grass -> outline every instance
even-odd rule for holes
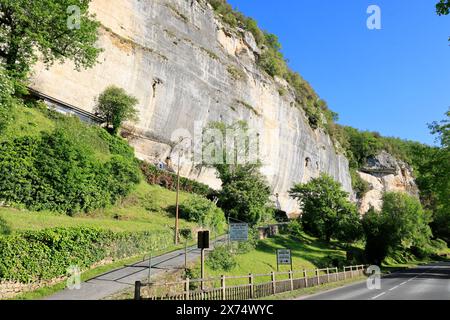
[[[337,288],[343,287],[349,284],[355,283],[366,279],[365,275],[341,281],[323,284],[319,286],[311,287],[292,291],[265,297],[258,300],[290,300],[298,298],[303,296],[310,295]]]
[[[288,235],[281,235],[259,242],[255,250],[247,253],[236,256],[237,266],[229,271],[213,270],[207,265],[206,270],[207,277],[216,277],[221,275],[232,276],[244,276],[250,273],[257,274],[268,274],[273,271],[277,271],[276,250],[283,248],[288,248],[292,250],[293,270],[300,271],[305,269],[310,270],[318,268],[334,267],[330,261],[335,258],[345,261],[346,253],[337,242],[327,243],[302,233],[299,238]],[[255,282],[261,282],[268,281],[268,277],[255,277]],[[280,266],[280,272],[288,272],[291,266]],[[230,280],[231,284],[240,284],[241,280]],[[288,274],[280,278],[287,278]]]
[[[175,204],[176,193],[157,186],[152,186],[143,182],[136,186],[136,189],[117,206],[95,211],[88,214],[78,214],[73,217],[65,215],[48,212],[35,212],[10,208],[0,208],[0,233],[7,234],[12,232],[28,230],[37,230],[56,227],[93,227],[110,230],[115,232],[130,231],[155,231],[166,229],[174,224],[174,219],[172,215],[168,210]],[[180,228],[192,228],[197,225],[180,219]],[[186,193],[181,193],[179,201],[183,201],[191,196]]]

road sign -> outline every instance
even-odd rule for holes
[[[229,235],[230,241],[235,241],[239,242],[248,241],[248,224],[246,223],[232,223],[230,224],[229,225]]]
[[[291,265],[291,270],[292,268],[292,259],[291,250],[289,249],[277,249],[277,270],[279,270],[279,265]]]

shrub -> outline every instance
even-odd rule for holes
[[[108,258],[119,259],[149,252],[151,250],[158,250],[166,248],[172,242],[172,234],[169,230],[157,232],[131,232],[117,233],[91,228],[58,228],[27,232],[0,236],[0,279],[25,283],[43,280],[48,280],[66,275],[67,268],[74,265],[78,266],[82,270],[86,270],[96,263]]]
[[[141,162],[140,166],[141,170],[145,177],[148,183],[154,185],[159,185],[172,191],[176,190],[177,175],[167,171],[160,170],[155,166],[147,162]],[[203,196],[209,195],[212,191],[207,185],[182,177],[180,179],[180,190],[183,191],[196,194]]]
[[[24,137],[0,143],[0,200],[10,204],[22,204],[33,210],[47,210],[71,214],[79,212],[85,212],[112,204],[119,198],[127,195],[140,178],[137,164],[133,158],[126,158],[120,155],[114,155],[105,163],[99,160],[93,152],[71,137],[67,130],[59,128],[52,133],[42,133],[41,137]]]
[[[229,271],[237,266],[237,262],[234,255],[227,246],[221,246],[215,248],[208,256],[206,260],[206,264],[214,271]]]
[[[180,209],[181,217],[189,221],[196,222],[203,226],[213,227],[219,232],[223,231],[226,224],[225,217],[223,211],[219,208],[212,202],[200,196],[196,195],[191,197],[180,205]]]

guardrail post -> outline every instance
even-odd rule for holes
[[[338,267],[335,267],[335,276],[336,282],[339,281],[339,274]]]
[[[294,290],[293,275],[293,271],[291,270],[290,269],[289,274],[290,286],[292,292]]]
[[[351,276],[352,279],[353,277],[353,266],[350,266]]]
[[[254,279],[253,274],[250,273],[249,276],[250,292],[250,298],[253,299],[254,299]]]
[[[271,274],[272,290],[272,292],[275,296],[276,292],[276,281],[275,272],[272,271]]]
[[[190,298],[190,279],[188,278],[186,278],[185,283],[185,300],[189,300]]]
[[[140,281],[136,281],[135,284],[134,300],[141,300],[141,289],[142,283]]]
[[[225,275],[222,275],[221,278],[221,282],[222,296],[222,300],[226,300],[226,280]]]
[[[305,288],[308,287],[308,283],[307,272],[305,269],[303,272],[303,274],[305,281]]]
[[[327,281],[329,284],[330,280],[329,267],[328,266],[326,270],[327,272]]]
[[[320,281],[319,270],[317,269],[316,268],[315,272],[317,279],[317,285],[320,285]]]
[[[346,280],[346,268],[345,265],[343,271],[344,269],[344,280]]]

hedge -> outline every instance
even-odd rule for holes
[[[141,170],[146,178],[146,179],[149,184],[158,185],[172,191],[176,191],[177,183],[177,175],[168,171],[158,169],[157,167],[147,162],[141,162]],[[182,177],[180,177],[180,190],[190,193],[198,194],[205,197],[212,193],[212,189],[208,186],[204,184]]]
[[[30,231],[8,235],[0,235],[0,280],[13,281],[24,283],[36,282],[42,280],[49,280],[60,277],[65,276],[70,266],[76,266],[83,270],[89,269],[96,263],[106,259],[119,259],[166,248],[172,243],[173,237],[170,229],[153,232],[128,232],[118,233],[94,228],[79,227],[75,228],[56,228],[37,231]]]

